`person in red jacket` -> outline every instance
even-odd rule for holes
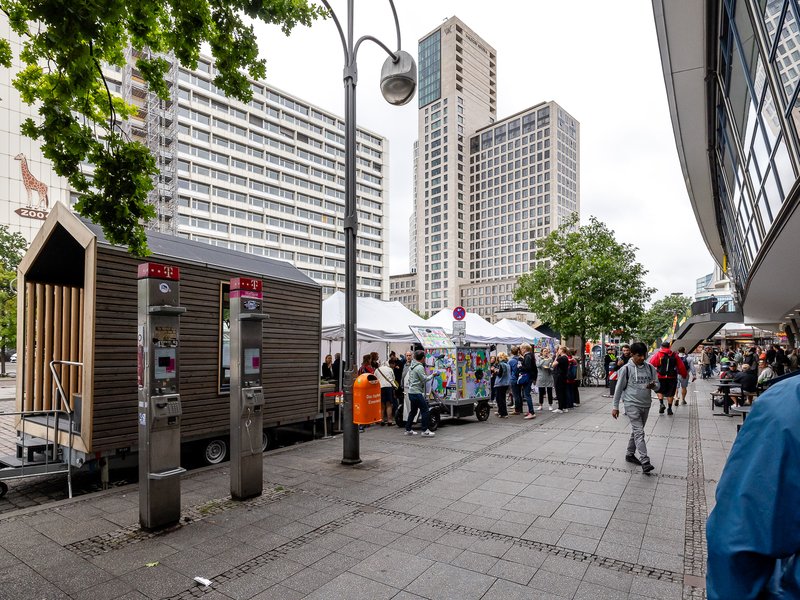
[[[652,356],[649,362],[655,367],[658,373],[659,387],[657,394],[660,404],[659,414],[663,414],[666,410],[668,415],[673,415],[672,408],[677,387],[677,379],[678,375],[684,378],[688,376],[686,366],[677,354],[670,349],[670,342],[663,342],[659,351]],[[664,398],[667,398],[667,408],[664,404]]]

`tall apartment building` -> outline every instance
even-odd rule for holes
[[[468,135],[478,127],[492,123],[496,116],[496,54],[494,49],[454,16],[419,41],[419,72],[418,155],[416,169],[416,262],[420,311],[433,313],[444,307],[452,307],[460,302],[460,285],[469,282],[469,172]]]
[[[461,304],[469,310],[487,318],[512,305],[517,278],[536,267],[536,240],[544,237],[580,209],[578,148],[579,144],[579,123],[555,102],[547,102],[535,106],[477,131],[470,137],[469,274],[471,283],[461,285]]]
[[[497,122],[496,115],[496,55],[492,48],[454,16],[419,42],[420,86],[419,141],[415,211],[417,284],[420,310],[428,314],[460,304],[486,318],[513,305],[512,298],[517,278],[535,267],[536,240],[546,236],[580,208],[579,159],[579,123],[555,102],[543,102]]]
[[[254,95],[250,104],[227,98],[213,83],[215,71],[212,61],[204,56],[194,71],[175,65],[170,80],[173,97],[165,103],[149,93],[133,62],[135,55],[130,51],[128,66],[105,71],[112,91],[140,108],[127,127],[131,136],[152,148],[162,172],[151,197],[159,216],[152,226],[164,232],[246,252],[287,260],[321,284],[326,295],[344,287],[344,124],[341,118],[287,93],[257,81],[250,82]],[[376,134],[360,127],[357,134],[358,294],[386,299],[389,295],[388,258],[388,140]],[[0,120],[0,142],[0,221],[31,240],[43,221],[19,216],[12,209],[26,206],[26,195],[17,154],[25,153],[31,171],[51,188],[51,200],[75,201],[65,180],[57,176],[35,143],[19,135],[19,123],[36,112],[22,102],[10,84],[11,72],[0,69],[0,110],[13,118]],[[0,20],[0,34],[10,37],[7,21]]]

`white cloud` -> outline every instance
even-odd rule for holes
[[[713,262],[703,243],[689,202],[675,148],[650,3],[610,0],[599,2],[575,0],[512,2],[494,5],[472,0],[428,2],[409,0],[397,3],[404,49],[416,56],[417,41],[446,18],[456,15],[496,49],[498,59],[498,115],[499,119],[542,101],[555,100],[581,122],[581,199],[583,220],[594,214],[616,231],[619,240],[640,247],[640,260],[649,270],[648,283],[659,289],[657,296],[676,292],[693,293],[695,278],[711,271]],[[390,139],[390,273],[402,273],[408,269],[408,221],[412,205],[412,151],[417,129],[416,99],[401,109],[385,104],[377,87],[384,53],[369,42],[359,50],[358,123]],[[329,21],[295,31],[288,39],[276,28],[259,26],[261,44],[268,59],[268,83],[339,114],[343,114],[342,49],[334,23]],[[396,43],[389,2],[356,1],[355,35],[373,34],[392,48]],[[345,22],[346,3],[333,2],[334,9]]]

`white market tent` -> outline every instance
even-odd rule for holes
[[[525,341],[530,342],[544,338],[548,338],[550,337],[543,334],[524,322],[508,319],[502,319],[495,324],[495,326],[513,335],[520,335]]]
[[[521,335],[509,332],[490,323],[476,313],[467,312],[464,320],[466,324],[466,341],[471,343],[488,344],[518,344],[524,341]],[[427,325],[442,327],[448,334],[452,334],[453,310],[443,309],[426,321]]]
[[[409,329],[409,325],[425,325],[426,321],[411,311],[398,301],[386,302],[374,298],[357,297],[357,342],[412,343],[417,340]],[[322,302],[322,339],[330,341],[344,340],[345,334],[345,296],[343,292],[338,291]]]

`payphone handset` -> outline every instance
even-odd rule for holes
[[[150,413],[151,430],[155,431],[158,430],[179,427],[182,414],[182,410],[180,398],[179,394],[171,394],[160,396],[151,396],[149,401]]]
[[[263,387],[248,387],[242,388],[241,395],[241,416],[244,418],[250,417],[260,413],[264,404]]]

